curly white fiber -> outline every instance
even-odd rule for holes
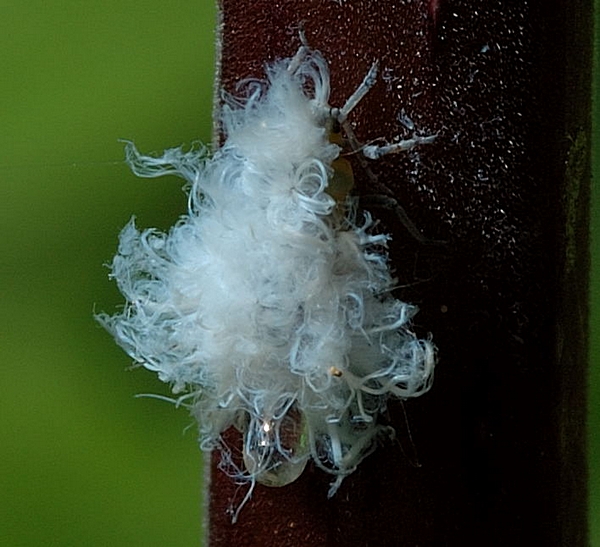
[[[133,218],[120,234],[119,250],[112,263],[112,273],[128,303],[120,314],[99,318],[128,354],[171,385],[199,420],[201,448],[224,448],[220,433],[233,425],[244,431],[244,472],[228,459],[228,470],[237,477],[279,486],[295,480],[309,459],[337,477],[330,494],[375,446],[378,435],[394,431],[376,423],[390,396],[405,398],[419,396],[430,388],[434,364],[434,348],[429,340],[418,339],[409,327],[416,308],[391,296],[393,284],[384,249],[389,236],[370,232],[373,222],[367,213],[359,223],[351,198],[339,204],[327,192],[341,148],[329,141],[329,121],[342,111],[329,108],[329,70],[321,54],[304,48],[303,55],[269,65],[267,84],[249,84],[249,96],[224,107],[221,122],[227,140],[211,158],[204,149],[168,149],[160,159],[141,155],[128,143],[127,158],[134,171],[145,178],[177,173],[190,183],[189,210],[167,234],[153,230],[137,231]]]

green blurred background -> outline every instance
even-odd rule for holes
[[[152,181],[135,178],[124,164],[121,138],[133,139],[142,151],[160,150],[198,139],[210,141],[214,53],[215,12],[212,0],[189,1],[173,0],[78,2],[73,0],[17,2],[3,1],[0,13],[0,162],[2,205],[0,352],[0,546],[101,545],[187,546],[201,544],[201,461],[194,427],[186,412],[152,399],[133,399],[133,394],[143,392],[166,393],[153,374],[127,371],[129,360],[92,318],[93,309],[112,311],[122,301],[102,265],[114,255],[118,232],[134,211],[141,226],[169,227],[187,204],[178,179]],[[600,546],[600,370],[594,365],[592,374],[590,456],[595,463],[591,474],[593,545]],[[594,255],[592,364],[600,357],[600,256]],[[593,223],[594,250],[600,249],[600,207],[595,208]],[[600,153],[596,154],[596,181],[600,176]],[[594,203],[600,205],[600,190],[596,187]],[[597,124],[595,149],[600,144]]]
[[[122,300],[103,265],[115,254],[118,232],[134,211],[142,226],[168,227],[186,207],[182,179],[145,180],[134,177],[124,163],[122,138],[132,139],[145,152],[202,139],[210,143],[214,53],[215,6],[213,1],[150,0],[143,2],[128,0],[28,2],[3,0],[0,11],[0,127],[1,249],[0,403],[0,546],[187,546],[200,544],[201,512],[201,460],[194,427],[186,412],[157,400],[132,398],[139,392],[166,393],[165,386],[145,371],[128,371],[130,360],[92,318],[93,309],[113,311]]]

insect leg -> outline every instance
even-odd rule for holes
[[[425,137],[415,136],[409,139],[402,140],[396,143],[381,145],[366,145],[362,150],[364,156],[370,159],[378,159],[385,155],[390,154],[397,153],[409,150],[418,145],[432,143],[435,139],[437,135],[431,135]]]
[[[374,62],[367,73],[360,85],[348,99],[344,105],[339,111],[336,116],[339,123],[343,124],[349,114],[369,91],[375,83],[378,70],[378,62]]]
[[[394,197],[388,195],[378,194],[376,195],[365,195],[360,197],[362,207],[369,208],[378,207],[392,211],[411,236],[419,243],[425,245],[446,245],[445,241],[430,239],[424,235],[410,218],[406,211],[398,202]]]

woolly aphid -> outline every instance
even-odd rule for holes
[[[390,396],[402,399],[419,396],[430,388],[434,366],[434,348],[429,339],[418,339],[409,325],[416,308],[391,296],[394,285],[386,254],[387,235],[373,232],[374,221],[369,213],[357,214],[356,200],[349,195],[352,179],[348,161],[340,156],[338,126],[348,128],[345,118],[375,82],[376,64],[342,108],[329,107],[329,69],[321,54],[302,45],[296,56],[266,66],[267,82],[247,84],[247,97],[227,100],[220,119],[225,141],[212,157],[203,149],[169,149],[159,158],[140,155],[132,143],[126,145],[127,160],[136,174],[146,178],[176,173],[190,183],[188,212],[165,234],[153,229],[138,231],[133,218],[122,231],[111,274],[127,301],[122,312],[111,317],[104,314],[98,318],[133,359],[171,385],[177,402],[188,406],[198,421],[202,450],[221,449],[223,468],[238,480],[254,483],[282,486],[298,478],[309,460],[335,477],[330,496],[375,446],[379,437],[394,434],[391,427],[377,424]],[[416,137],[390,145],[364,147],[361,152],[370,159],[432,141],[430,137]],[[233,425],[243,432],[243,464],[235,462],[221,435]]]

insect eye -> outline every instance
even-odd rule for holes
[[[341,126],[340,122],[336,119],[332,117],[331,124],[331,128],[330,132],[336,134],[342,133],[341,132]]]

